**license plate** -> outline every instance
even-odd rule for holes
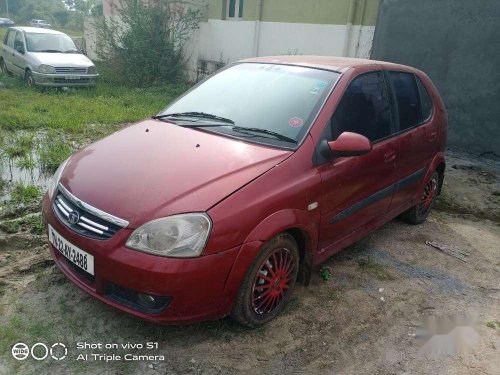
[[[65,79],[68,80],[78,80],[82,77],[78,76],[65,76]]]
[[[91,255],[75,246],[66,240],[53,228],[49,225],[48,227],[49,231],[49,240],[52,245],[65,257],[74,264],[85,271],[94,276],[94,257]]]

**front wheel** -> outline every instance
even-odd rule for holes
[[[412,224],[420,224],[426,221],[434,204],[436,198],[438,194],[439,182],[439,176],[437,172],[434,172],[429,180],[426,184],[418,204],[414,206],[405,212],[401,215],[401,219],[406,222]]]
[[[299,253],[296,241],[288,234],[282,233],[269,241],[262,247],[261,251],[248,271],[237,295],[231,318],[243,325],[250,327],[260,326],[275,318],[283,309],[290,297],[295,286],[299,267]]]
[[[25,82],[26,82],[28,86],[32,87],[35,86],[35,81],[33,77],[32,72],[28,69],[25,74]]]

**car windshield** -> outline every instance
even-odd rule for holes
[[[194,88],[163,111],[158,117],[165,117],[178,125],[199,127],[208,130],[267,144],[294,148],[307,132],[316,115],[339,76],[336,72],[296,66],[254,63],[242,63],[222,71]]]
[[[61,34],[39,33],[26,33],[26,47],[29,52],[78,52],[78,49],[73,41],[69,36]]]

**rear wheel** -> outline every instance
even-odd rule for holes
[[[248,271],[237,295],[231,318],[248,327],[255,327],[265,324],[277,316],[283,309],[290,297],[295,286],[299,267],[299,254],[298,247],[293,237],[288,234],[282,233],[266,243]]]
[[[6,66],[5,62],[3,58],[1,58],[0,61],[0,69],[2,73],[8,76],[12,76],[12,73],[8,71],[8,70]]]
[[[438,193],[439,183],[439,176],[437,172],[434,172],[429,180],[426,184],[418,204],[408,210],[401,215],[401,219],[408,223],[413,224],[420,224],[426,221],[427,217],[428,217],[433,206]]]
[[[25,75],[25,82],[31,87],[35,86],[35,81],[32,74],[31,70],[27,69]]]

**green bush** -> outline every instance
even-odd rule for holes
[[[177,0],[151,0],[147,1],[127,0],[121,0],[118,18],[102,18],[96,24],[98,38],[98,52],[100,59],[107,62],[113,69],[112,75],[115,80],[135,86],[146,86],[179,82],[185,79],[186,60],[182,49],[193,31],[198,28],[201,13],[186,2]]]

